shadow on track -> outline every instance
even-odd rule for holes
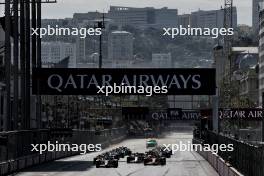
[[[77,171],[75,172],[82,171],[86,171],[93,167],[93,162],[91,161],[54,161],[52,162],[46,163],[41,165],[32,167],[27,169],[22,170],[21,173],[26,172],[68,172],[66,171],[71,172]]]

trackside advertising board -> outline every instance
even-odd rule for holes
[[[116,94],[139,95],[145,95],[149,96],[158,94],[161,95],[215,95],[216,90],[215,69],[110,69],[72,68],[42,68],[40,69],[33,69],[32,78],[33,94],[48,95],[103,95]]]

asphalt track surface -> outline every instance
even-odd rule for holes
[[[218,176],[217,172],[213,169],[211,165],[195,152],[189,151],[179,151],[173,154],[171,158],[167,159],[167,163],[166,166],[144,166],[143,163],[139,164],[126,164],[126,158],[120,159],[118,168],[95,168],[92,163],[93,158],[101,152],[94,153],[90,153],[85,155],[80,155],[58,160],[53,162],[48,163],[33,167],[16,174],[14,175],[21,176]],[[147,151],[146,146],[146,139],[128,139],[116,145],[113,145],[103,150],[102,152],[111,150],[113,148],[120,146],[126,146],[130,148],[134,152],[143,152]],[[188,133],[174,133],[167,134],[164,138],[157,139],[158,144],[179,144],[180,140],[181,142],[186,143],[192,139],[192,134]]]

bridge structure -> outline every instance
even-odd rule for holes
[[[30,27],[41,27],[41,3],[53,3],[57,1],[31,0],[5,0],[0,3],[5,5],[5,16],[1,23],[5,31],[5,42],[4,49],[5,67],[4,84],[1,84],[0,94],[1,100],[5,98],[5,119],[0,113],[1,121],[5,122],[0,133],[0,175],[6,175],[14,173],[18,175],[89,175],[93,176],[100,175],[157,175],[180,176],[187,175],[214,176],[218,175],[225,176],[237,176],[241,175],[256,176],[263,176],[264,151],[261,143],[256,140],[250,140],[250,136],[246,135],[247,139],[242,137],[233,129],[222,131],[219,127],[218,110],[216,97],[210,97],[204,111],[199,108],[186,109],[176,106],[172,108],[167,106],[163,97],[158,97],[158,107],[149,106],[153,100],[145,100],[135,96],[136,101],[130,101],[125,97],[113,97],[109,98],[84,96],[42,96],[38,94],[32,98],[30,85],[32,68],[41,68],[40,48],[41,40],[38,36],[30,37]],[[117,146],[127,146],[134,152],[146,152],[146,142],[145,135],[145,128],[155,133],[155,137],[159,144],[206,144],[210,145],[233,144],[234,150],[222,152],[215,154],[210,151],[177,151],[164,167],[145,167],[141,165],[127,165],[123,159],[118,169],[96,169],[91,162],[98,152],[90,152],[81,156],[79,151],[67,151],[45,152],[32,151],[32,144],[62,143],[82,145],[101,144],[103,153]],[[14,42],[14,61],[11,63],[11,37]],[[236,118],[239,120],[233,120],[232,124],[240,123],[247,120]],[[262,117],[254,119],[254,121],[260,121]],[[41,112],[47,115],[42,119]],[[30,112],[35,106],[36,112]],[[134,131],[141,131],[140,135]],[[134,130],[138,126],[139,130]]]

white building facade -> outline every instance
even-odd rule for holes
[[[67,57],[69,57],[69,62],[68,67],[71,68],[75,68],[76,66],[76,45],[73,43],[55,42],[42,42],[41,47],[41,55],[42,63],[43,67],[51,67],[55,64],[59,62]]]
[[[150,27],[156,27],[160,28],[162,25],[162,27],[171,26],[177,25],[177,20],[178,10],[176,9],[169,9],[166,7],[160,9],[156,9],[152,7],[138,8],[129,7],[115,6],[110,6],[110,9],[108,13],[107,17],[113,20],[113,21],[116,25],[121,26],[131,25],[135,27],[143,28]]]
[[[108,58],[114,63],[118,62],[131,61],[133,58],[133,41],[134,39],[132,34],[128,32],[124,31],[115,31],[109,34],[108,43]]]
[[[194,12],[191,13],[191,18],[190,23],[191,27],[210,28],[223,28],[224,26],[224,10],[222,9],[218,10],[211,10],[207,11],[201,10]],[[236,7],[233,7],[232,14],[233,29],[237,27],[237,11]]]

